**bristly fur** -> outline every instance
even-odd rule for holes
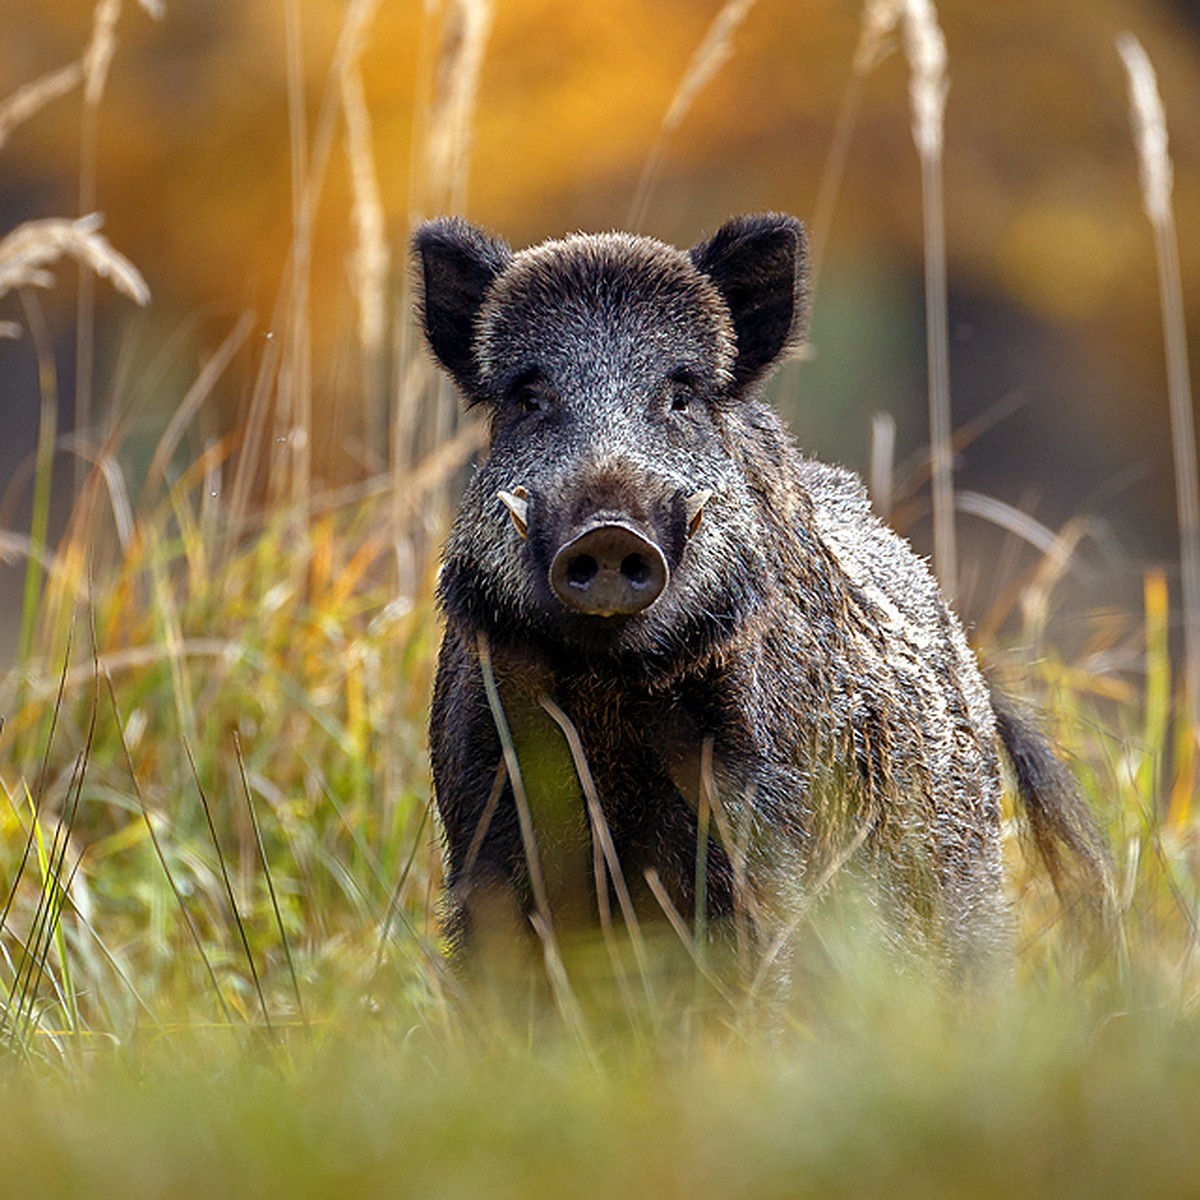
[[[863,485],[851,473],[804,458],[761,393],[761,384],[802,337],[807,320],[804,227],[786,215],[740,216],[688,253],[632,234],[579,235],[519,252],[456,219],[437,221],[417,231],[427,340],[470,403],[488,407],[491,450],[469,485],[445,551],[438,596],[447,621],[431,716],[432,769],[447,845],[451,935],[464,950],[522,926],[533,902],[514,798],[503,778],[497,721],[484,693],[477,647],[485,640],[531,808],[556,928],[596,919],[590,835],[573,759],[541,700],[548,698],[575,725],[633,901],[649,914],[658,909],[642,880],[652,870],[680,914],[695,914],[697,845],[703,796],[720,810],[704,853],[703,908],[714,924],[747,906],[766,945],[804,907],[806,891],[844,859],[870,890],[895,940],[925,949],[957,976],[1009,961],[1013,932],[1000,855],[1000,780],[996,711],[979,668],[925,563],[872,513]],[[583,615],[562,601],[549,576],[556,553],[602,522],[632,530],[661,557],[668,582],[652,604],[629,616]],[[1062,878],[1060,849],[1077,859],[1086,878],[1103,876],[1103,858],[1088,813],[1027,730],[1002,709],[1000,732],[1017,761],[1022,794],[1052,873]],[[749,896],[737,896],[734,862],[743,863]],[[497,494],[521,497],[520,523]]]

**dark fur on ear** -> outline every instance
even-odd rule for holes
[[[459,217],[443,217],[422,224],[413,234],[412,244],[421,264],[421,298],[418,311],[431,350],[463,390],[468,403],[477,398],[479,382],[473,347],[476,321],[485,296],[495,279],[512,262],[513,254],[507,243],[492,237]]]
[[[784,351],[803,340],[807,328],[808,306],[805,276],[807,241],[802,223],[787,215],[769,213],[738,216],[725,223],[712,238],[695,245],[689,253],[695,266],[715,283],[729,307],[737,339],[737,357],[733,372],[735,392],[763,378],[778,363]]]

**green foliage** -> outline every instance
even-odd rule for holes
[[[77,602],[83,580],[54,578],[39,625],[51,653],[8,679],[9,698],[17,703],[6,732],[4,878],[10,911],[5,932],[12,936],[47,905],[48,876],[71,880],[66,917],[59,899],[48,922],[59,939],[65,922],[102,975],[83,988],[81,1016],[65,1025],[123,1038],[111,1025],[112,991],[179,997],[208,1015],[246,1016],[255,1005],[254,974],[261,973],[267,1011],[281,1021],[297,1017],[295,991],[286,977],[289,951],[300,974],[318,990],[352,962],[371,961],[389,912],[395,911],[390,937],[411,940],[403,955],[419,963],[429,925],[425,912],[437,883],[437,852],[429,819],[423,728],[434,632],[430,605],[388,605],[384,585],[368,578],[385,544],[367,530],[365,513],[354,510],[314,522],[308,545],[289,544],[287,528],[271,526],[216,558],[175,524],[156,532],[149,521],[113,575],[96,586],[91,604]],[[49,1012],[65,959],[46,966],[39,1020],[53,1027]],[[30,838],[39,853],[21,857]],[[51,665],[69,660],[55,679]]]

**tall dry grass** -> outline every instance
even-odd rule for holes
[[[1183,623],[1185,639],[1185,697],[1192,719],[1200,722],[1200,485],[1197,478],[1197,451],[1177,236],[1171,194],[1173,173],[1169,155],[1166,119],[1153,68],[1139,41],[1130,33],[1118,37],[1117,45],[1129,77],[1131,115],[1139,161],[1144,208],[1153,230],[1162,318],[1179,527]]]
[[[410,270],[401,274],[393,320],[394,341],[389,450],[389,470],[397,570],[401,587],[411,592],[418,585],[451,502],[450,490],[440,484],[422,492],[427,503],[415,506],[409,502],[413,481],[427,474],[432,463],[450,480],[483,444],[484,430],[478,418],[462,418],[454,391],[432,367],[411,317],[415,294]],[[411,158],[407,199],[408,230],[427,217],[465,209],[479,82],[493,20],[492,0],[449,0],[443,5],[426,7],[421,29],[413,139],[416,150]]]
[[[670,138],[682,124],[699,94],[713,79],[734,53],[734,39],[738,30],[755,6],[756,0],[725,0],[710,24],[703,39],[691,58],[662,120],[655,141],[645,162],[626,220],[627,228],[637,231],[643,225],[661,169],[663,158]]]
[[[49,267],[71,256],[140,304],[150,298],[141,275],[99,233],[99,218],[34,221],[0,239],[0,293],[19,290],[40,369],[41,414],[30,537],[4,541],[27,561],[19,662],[1,684],[11,741],[2,780],[12,811],[3,819],[4,954],[11,969],[3,1027],[5,1043],[22,1058],[58,1041],[123,1024],[122,1012],[161,1023],[178,984],[185,1008],[215,1000],[215,1018],[231,1029],[304,1019],[300,973],[313,983],[313,958],[292,944],[301,878],[308,904],[330,904],[325,934],[359,941],[375,964],[350,991],[390,978],[395,944],[424,946],[435,934],[426,916],[415,931],[410,913],[427,911],[435,896],[421,730],[432,633],[427,608],[413,608],[418,579],[397,596],[378,483],[350,495],[314,496],[304,448],[312,360],[307,271],[324,173],[342,118],[354,178],[362,349],[381,373],[382,227],[356,66],[376,5],[350,7],[313,136],[294,120],[295,232],[275,311],[267,327],[243,313],[179,400],[142,477],[131,483],[119,462],[130,413],[115,413],[102,434],[84,422],[70,441],[83,479],[65,534],[51,546],[49,517],[55,459],[67,445],[57,432],[58,390],[53,344],[31,289],[52,285]],[[91,80],[85,106],[101,102],[121,7],[103,0],[94,13],[93,40],[78,66],[3,106],[6,133],[73,84]],[[133,950],[115,948],[108,916],[93,925],[93,896],[126,891],[110,869],[122,857],[154,919]],[[243,428],[196,447],[198,419],[252,348],[258,361]],[[401,537],[455,466],[435,457],[406,480]],[[264,947],[256,887],[265,882],[275,934]],[[94,999],[80,1000],[72,955],[89,964]],[[290,985],[281,1010],[272,999],[279,954]],[[245,803],[231,810],[222,780],[239,779]],[[393,676],[417,688],[406,705],[384,680]],[[291,759],[282,773],[263,764],[272,749]],[[293,54],[301,33],[298,7],[290,27]],[[240,981],[248,983],[254,1011],[241,1007]],[[92,321],[85,300],[77,330],[84,336]],[[73,765],[64,776],[55,765],[63,754]],[[327,763],[335,749],[353,762]],[[311,884],[315,863],[326,882]]]
[[[95,209],[97,198],[97,154],[99,113],[118,40],[117,31],[123,8],[123,0],[97,0],[93,13],[91,38],[79,61],[83,96],[80,149],[79,192],[79,211],[85,215]],[[77,291],[75,397],[75,429],[89,429],[92,423],[95,325],[93,276],[85,271],[80,276]],[[141,6],[153,19],[164,16],[165,8],[161,0],[140,0]],[[76,476],[76,486],[81,482],[83,466],[79,461]]]
[[[944,594],[953,602],[958,586],[957,545],[955,522],[948,318],[947,272],[942,164],[944,149],[944,115],[948,86],[946,45],[932,0],[905,0],[903,18],[905,52],[910,66],[910,89],[914,140],[920,156],[924,234],[927,361],[928,366],[931,490],[935,573]]]
[[[822,172],[810,221],[809,287],[815,297],[855,124],[857,119],[864,80],[890,52],[892,35],[903,15],[903,0],[868,0],[863,11],[858,41],[851,65],[849,81],[842,99]]]

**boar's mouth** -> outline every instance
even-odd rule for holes
[[[550,566],[549,581],[553,592],[567,608],[587,616],[605,617],[634,615],[648,608],[664,591],[671,573],[662,550],[641,532],[622,522],[610,521],[587,526],[559,548]]]

